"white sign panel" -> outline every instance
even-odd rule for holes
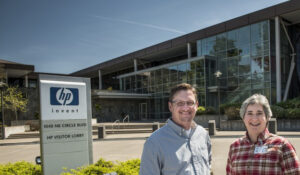
[[[90,80],[86,78],[81,78],[47,75],[39,75],[40,91],[41,116],[40,121],[41,125],[40,129],[41,137],[41,152],[43,175],[50,175],[61,174],[63,168],[74,169],[83,166],[88,165],[92,163],[92,145],[91,122],[91,101]]]
[[[43,120],[60,120],[67,119],[65,120],[72,119],[86,119],[87,117],[86,91],[85,83],[77,82],[69,82],[57,81],[41,80],[41,91],[45,92],[41,98],[41,104],[43,108],[42,112]]]

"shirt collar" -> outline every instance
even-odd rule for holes
[[[266,128],[262,133],[258,135],[257,140],[257,142],[263,142],[268,138],[270,137],[270,131],[269,133],[268,128]],[[246,138],[247,142],[251,143],[251,140],[249,136],[248,131],[246,133]]]
[[[172,119],[168,119],[167,121],[167,125],[169,125],[178,135],[183,136],[190,137],[186,135],[185,129],[178,125],[174,122],[173,123]],[[197,125],[193,120],[192,122],[190,135],[191,137],[194,132],[197,126]]]

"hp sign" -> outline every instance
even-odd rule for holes
[[[50,104],[53,105],[59,105],[70,106],[79,105],[78,89],[76,88],[67,88],[51,87],[50,90]]]

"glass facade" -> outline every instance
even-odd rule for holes
[[[218,109],[219,103],[242,101],[254,93],[260,93],[265,95],[270,99],[271,88],[270,59],[270,21],[264,21],[259,23],[254,24],[206,38],[197,41],[197,57],[141,71],[120,76],[119,78],[120,84],[120,89],[132,93],[142,93],[151,94],[152,99],[148,101],[148,118],[160,119],[169,117],[168,100],[170,88],[180,83],[188,83],[192,85],[197,89],[198,95],[199,105],[206,106],[212,106]],[[215,72],[219,71],[223,74],[217,78]],[[220,94],[220,102],[217,95]]]

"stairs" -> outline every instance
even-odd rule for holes
[[[106,134],[126,134],[143,133],[152,133],[152,123],[118,123],[113,125],[113,123],[103,123],[105,124],[101,124],[93,125],[93,135],[98,135],[98,127],[101,126],[105,126]]]
[[[16,139],[31,138],[36,138],[40,137],[40,135],[38,131],[34,131],[36,132],[28,132],[13,134],[9,135],[7,139]]]

